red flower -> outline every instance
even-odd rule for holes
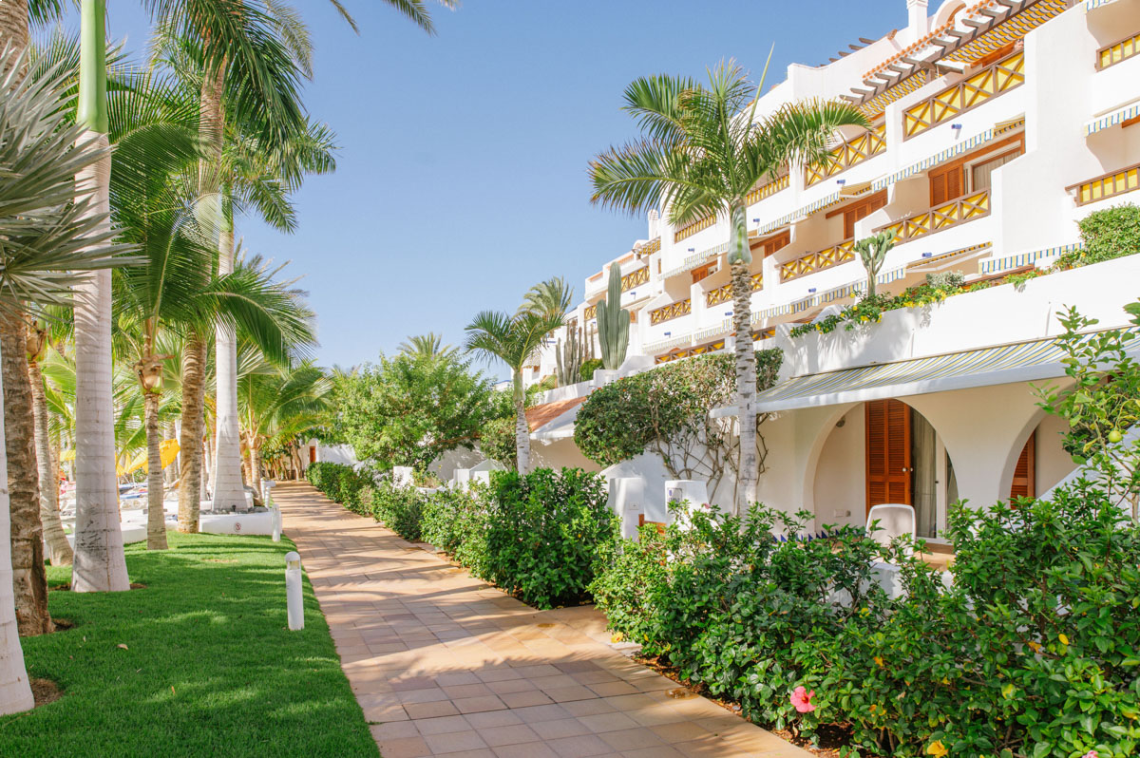
[[[809,692],[802,685],[795,689],[790,697],[790,701],[799,714],[814,712],[815,708],[811,701],[815,694],[814,690]]]

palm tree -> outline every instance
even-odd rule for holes
[[[26,54],[11,55],[3,61],[0,88],[0,168],[5,174],[0,190],[0,308],[8,313],[21,311],[25,303],[64,304],[70,302],[72,286],[92,270],[120,263],[114,258],[129,248],[110,244],[113,237],[106,215],[97,212],[97,202],[88,192],[76,197],[74,176],[106,160],[109,151],[94,138],[85,138],[83,126],[68,126],[60,98],[66,84],[57,71],[22,76],[27,67]],[[34,535],[27,549],[11,549],[8,494],[0,488],[0,715],[30,709],[33,704],[17,633],[15,588],[31,587],[42,581],[43,560],[39,534]],[[22,602],[19,611],[34,614],[31,623],[50,630],[51,621],[45,609],[32,608]],[[7,455],[0,455],[0,483],[7,480]]]
[[[487,360],[500,359],[512,370],[513,388],[513,400],[516,412],[516,436],[517,466],[520,474],[525,474],[529,469],[530,447],[529,430],[525,412],[526,408],[525,390],[523,384],[523,368],[531,354],[540,347],[546,335],[564,324],[564,315],[521,310],[513,316],[500,312],[485,311],[478,314],[466,328],[467,336],[466,349],[477,353]]]
[[[52,419],[47,399],[47,390],[41,368],[41,363],[58,336],[52,332],[62,332],[61,325],[70,331],[70,319],[65,320],[55,313],[51,320],[38,319],[28,325],[28,368],[34,405],[35,448],[38,471],[40,503],[40,516],[48,557],[54,566],[71,565],[73,561],[73,550],[64,532],[59,511],[59,456],[58,445],[53,444]]]
[[[561,277],[554,277],[531,287],[524,297],[520,310],[555,317],[564,318],[573,300],[573,288]]]
[[[410,336],[406,342],[399,343],[398,349],[400,353],[419,358],[438,358],[453,355],[456,349],[451,346],[443,344],[443,337],[433,332],[422,335]]]
[[[243,371],[239,379],[239,394],[243,423],[243,440],[250,455],[251,482],[256,491],[260,491],[261,483],[262,448],[272,439],[291,440],[320,426],[331,406],[331,383],[321,370],[310,362],[302,362],[294,366],[280,367],[259,359],[257,355],[249,355],[249,360],[243,361]],[[248,347],[244,346],[243,354],[249,354]]]
[[[756,111],[764,83],[753,89],[742,69],[731,60],[710,71],[707,87],[687,78],[662,75],[638,79],[626,87],[624,108],[640,122],[644,135],[640,141],[602,153],[591,162],[589,171],[594,190],[592,202],[634,213],[664,206],[672,224],[679,226],[712,214],[728,219],[730,231],[728,258],[733,292],[738,418],[741,454],[737,506],[755,501],[758,467],[754,405],[757,375],[751,331],[751,256],[746,227],[747,194],[766,177],[774,179],[784,166],[803,166],[825,158],[837,129],[847,126],[868,127],[868,120],[859,110],[842,102],[812,102],[785,105],[771,115],[757,118]]]
[[[160,40],[189,42],[196,47],[202,70],[199,129],[208,149],[199,174],[199,193],[204,211],[218,225],[219,273],[231,271],[234,259],[232,207],[222,166],[227,125],[231,120],[246,124],[246,133],[255,132],[261,148],[271,154],[288,155],[288,144],[307,132],[298,90],[300,76],[311,76],[311,52],[307,30],[294,10],[282,4],[249,0],[144,0],[158,26]],[[240,442],[236,398],[236,346],[234,335],[222,325],[217,328],[218,427],[214,504],[226,506],[242,501]],[[426,31],[433,32],[431,17],[422,0],[384,0]],[[196,507],[201,496],[184,487],[180,495],[180,528],[192,526],[183,517],[184,508]],[[187,376],[199,377],[201,346],[196,343],[187,353]],[[183,420],[184,437],[200,432],[197,417]],[[331,0],[338,12],[355,29],[355,23],[339,0]],[[196,399],[187,406],[187,412],[198,413]],[[454,7],[454,0],[439,0],[446,7]],[[184,462],[193,467],[195,454]]]

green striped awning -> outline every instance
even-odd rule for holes
[[[758,395],[756,399],[758,412],[771,412],[925,394],[1018,382],[1043,380],[1064,376],[1064,367],[1060,361],[1064,356],[1058,340],[1052,338],[896,362],[793,377]]]

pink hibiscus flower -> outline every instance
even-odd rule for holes
[[[815,708],[811,701],[815,694],[814,690],[809,692],[802,685],[795,689],[790,697],[790,701],[799,714],[814,712]]]

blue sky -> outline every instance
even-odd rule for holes
[[[635,77],[660,72],[698,76],[722,58],[733,57],[758,77],[771,43],[777,43],[770,83],[780,80],[789,61],[818,64],[861,37],[875,38],[906,24],[905,0],[803,0],[788,2],[761,0],[466,0],[457,12],[435,7],[438,36],[428,37],[378,0],[346,0],[362,31],[357,37],[323,0],[294,0],[313,30],[316,75],[307,88],[306,107],[339,134],[338,172],[310,179],[296,197],[300,224],[294,235],[282,235],[249,218],[237,221],[246,248],[290,264],[319,316],[320,364],[351,366],[391,351],[408,335],[436,331],[452,344],[462,343],[464,325],[481,309],[513,310],[530,284],[554,275],[567,277],[580,297],[583,278],[645,236],[645,222],[591,206],[586,170],[588,159],[608,146],[636,137],[635,123],[619,109],[622,90]],[[109,2],[110,34],[137,51],[145,45],[148,22],[138,2]]]

